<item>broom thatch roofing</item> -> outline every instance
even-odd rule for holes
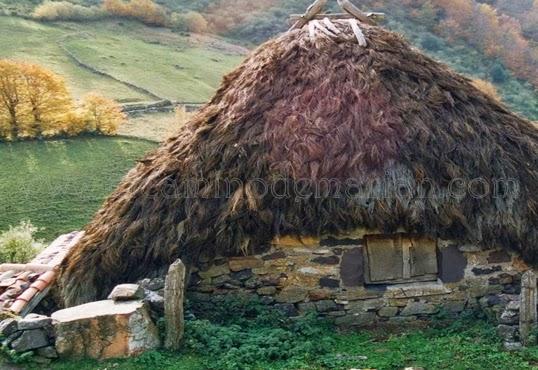
[[[67,258],[62,271],[63,293],[68,306],[106,296],[115,284],[134,281],[180,257],[193,264],[202,252],[209,255],[248,252],[255,246],[269,243],[277,234],[318,235],[365,227],[390,232],[399,228],[431,236],[481,244],[486,247],[501,245],[521,251],[528,261],[538,260],[538,129],[471,85],[471,81],[417,51],[398,35],[375,26],[361,24],[368,46],[359,46],[348,23],[336,21],[339,37],[330,37],[320,31],[314,35],[306,28],[292,31],[262,45],[237,69],[227,76],[215,96],[182,131],[132,169],[87,227],[85,236]],[[221,184],[231,179],[229,197]],[[487,195],[497,180],[508,179]],[[314,188],[319,194],[306,196]],[[201,186],[192,187],[194,178]],[[267,185],[272,190],[264,194]]]

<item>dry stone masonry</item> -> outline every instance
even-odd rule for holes
[[[343,327],[369,326],[382,323],[399,325],[419,322],[439,313],[455,316],[465,310],[485,309],[499,320],[507,321],[505,308],[508,303],[519,299],[521,274],[528,268],[521,259],[502,250],[485,251],[472,245],[464,245],[442,240],[422,246],[411,237],[399,237],[404,242],[394,242],[397,238],[389,239],[388,247],[393,248],[398,243],[407,243],[411,246],[409,267],[398,267],[409,276],[395,276],[399,272],[390,270],[390,266],[400,262],[383,260],[379,265],[367,250],[367,231],[359,230],[346,236],[329,236],[322,238],[303,238],[283,237],[276,240],[260,254],[244,257],[218,258],[212,263],[202,263],[194,269],[191,276],[188,296],[196,309],[196,302],[203,302],[203,307],[213,304],[217,305],[223,296],[237,294],[259,297],[261,301],[291,316],[313,311]],[[389,270],[376,270],[376,274],[383,280],[385,275],[404,283],[368,284],[368,265],[378,268],[388,266]],[[421,269],[427,273],[413,281],[412,271]],[[375,257],[383,256],[383,250],[375,250]],[[413,253],[418,254],[417,249],[421,254],[421,259],[413,259]],[[376,247],[383,248],[382,243],[377,242]],[[392,249],[390,255],[398,255]]]

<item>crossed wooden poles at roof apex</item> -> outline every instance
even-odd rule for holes
[[[352,17],[357,19],[362,22],[370,25],[375,24],[374,19],[382,19],[385,15],[382,13],[364,13],[348,0],[337,0],[339,5],[345,13],[343,14],[334,14],[333,17],[338,18]],[[321,11],[324,9],[328,2],[328,0],[316,0],[313,4],[308,7],[304,15],[292,16],[292,18],[298,18],[290,29],[290,30],[299,29],[306,25],[312,19],[328,17],[332,15],[326,14],[320,15]]]

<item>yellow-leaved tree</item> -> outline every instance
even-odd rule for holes
[[[37,65],[31,64],[21,64],[23,89],[31,109],[31,124],[24,128],[25,132],[25,136],[34,137],[43,136],[47,137],[51,136],[58,135],[68,123],[73,113],[74,108],[72,99],[62,78],[55,74]]]
[[[15,62],[7,60],[0,60],[0,136],[9,140],[16,140],[19,136],[23,126],[28,122],[29,118],[28,113],[30,109],[23,90],[23,83],[20,65]]]
[[[122,110],[120,105],[113,100],[104,97],[95,93],[90,93],[85,96],[80,109],[80,113],[82,117],[82,123],[85,131],[90,132],[94,132],[105,135],[113,135],[117,133],[119,126],[126,122],[126,115]]]
[[[11,141],[21,139],[44,138],[62,135],[72,136],[86,133],[108,135],[114,135],[119,127],[126,119],[121,107],[114,101],[95,94],[89,94],[84,100],[81,107],[77,109],[63,79],[54,73],[38,65],[8,60],[0,60],[0,139]]]

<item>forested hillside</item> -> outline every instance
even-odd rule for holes
[[[356,4],[366,11],[380,11],[388,14],[384,26],[404,34],[415,45],[437,59],[441,60],[457,70],[474,78],[479,78],[493,83],[506,103],[513,109],[534,120],[538,120],[538,0],[355,0]],[[59,11],[57,1],[54,8],[43,8],[42,0],[0,0],[0,8],[7,12],[27,16],[31,14],[41,20],[94,20],[113,16],[137,19],[149,25],[169,28],[178,32],[208,33],[226,37],[244,45],[252,47],[287,29],[289,14],[303,12],[313,0],[154,0],[71,0],[63,3],[71,6]],[[336,1],[331,1],[329,10],[337,11]]]

